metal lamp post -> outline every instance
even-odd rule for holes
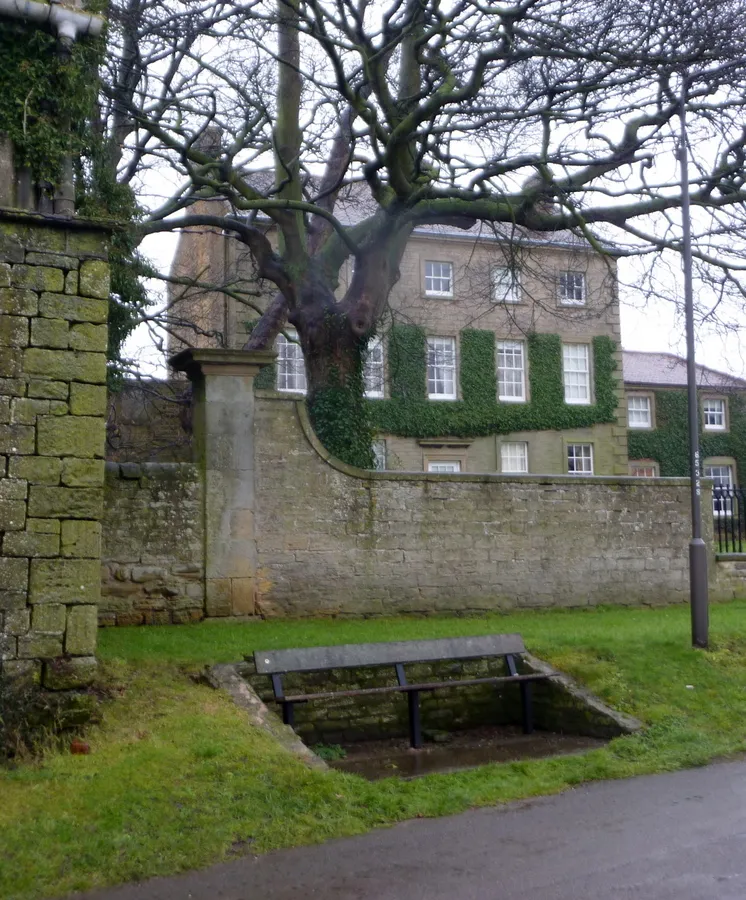
[[[681,177],[683,238],[682,248],[687,354],[687,374],[692,536],[689,546],[689,564],[692,646],[705,649],[708,645],[708,596],[707,551],[702,535],[701,498],[701,459],[699,441],[699,410],[696,375],[694,328],[693,274],[687,132],[686,127],[686,105],[688,81],[685,75],[682,83],[679,112],[680,126],[680,138],[679,157]]]

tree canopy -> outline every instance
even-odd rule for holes
[[[742,293],[746,127],[746,32],[742,26],[742,5],[734,0],[519,0],[502,4],[475,0],[256,0],[240,3],[219,0],[126,0],[115,8],[103,116],[121,181],[136,184],[156,172],[171,191],[141,222],[142,234],[186,227],[215,226],[232,232],[250,249],[259,275],[277,292],[251,337],[251,346],[265,346],[288,319],[297,329],[309,371],[309,402],[321,391],[346,385],[359,368],[359,354],[384,308],[411,230],[422,223],[469,227],[476,219],[547,232],[571,228],[600,250],[599,235],[614,241],[620,253],[648,256],[679,247],[682,193],[676,161],[682,112],[686,111],[696,258],[720,295]],[[339,214],[339,196],[353,184],[366,212],[352,225]],[[355,274],[344,296],[335,297],[340,266],[353,255]],[[227,203],[220,214],[194,213],[196,201],[219,197]]]

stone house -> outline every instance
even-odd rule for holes
[[[628,421],[629,474],[647,477],[689,475],[686,359],[666,353],[623,352],[623,369]],[[746,381],[698,364],[697,379],[699,390],[701,443],[703,474],[713,479],[714,486],[731,487],[738,484],[746,469]]]
[[[600,255],[578,236],[566,231],[546,235],[513,228],[498,230],[480,223],[468,231],[440,226],[417,227],[409,241],[379,334],[370,341],[366,371],[367,394],[377,434],[374,448],[379,468],[410,471],[620,475],[628,472],[626,412],[622,386],[619,312],[614,249]],[[221,346],[240,349],[268,296],[254,281],[250,257],[241,243],[214,230],[183,233],[178,245],[172,274],[197,281],[196,288],[175,287],[171,292],[172,348]],[[257,388],[289,397],[302,395],[305,387],[302,353],[289,332],[277,340],[278,362],[257,380]],[[255,310],[240,301],[237,289],[253,289]],[[340,290],[346,288],[352,273],[352,259],[342,270]],[[351,222],[357,214],[351,203],[342,211]],[[228,285],[228,294],[211,289],[210,285]]]

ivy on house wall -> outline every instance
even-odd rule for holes
[[[494,331],[467,329],[460,333],[460,382],[462,399],[455,401],[431,401],[427,399],[427,353],[425,331],[418,326],[396,325],[390,329],[388,343],[389,399],[365,400],[365,411],[375,432],[414,438],[467,437],[535,430],[562,430],[589,427],[595,424],[616,422],[616,344],[606,336],[593,338],[595,404],[586,406],[567,405],[564,400],[561,337],[554,334],[532,334],[528,338],[529,403],[500,403],[497,399],[496,345]],[[349,392],[341,392],[339,397],[327,391],[321,406],[313,411],[312,417],[317,434],[329,451],[346,462],[368,468],[372,466],[367,420],[351,427],[356,420]],[[255,380],[257,389],[274,389],[276,382],[276,365],[264,367]],[[245,325],[249,334],[257,322],[249,321]]]
[[[655,429],[649,431],[634,429],[628,430],[628,451],[630,460],[652,459],[658,462],[661,477],[687,477],[689,473],[688,412],[687,394],[686,390],[661,390],[654,392],[655,414]],[[724,392],[728,398],[729,432],[702,432],[700,438],[702,458],[721,457],[733,458],[736,464],[737,476],[741,482],[746,476],[746,392]]]
[[[561,430],[579,428],[616,421],[615,343],[605,335],[593,338],[595,404],[586,406],[567,405],[564,401],[561,337],[553,334],[533,334],[528,337],[529,402],[523,403],[500,403],[497,399],[497,386],[494,332],[470,329],[462,331],[460,337],[460,370],[461,399],[456,401],[428,401],[426,394],[426,335],[421,327],[395,324],[391,329],[389,344],[390,399],[368,401],[375,431],[406,437],[434,438],[444,436],[465,437],[533,430]]]
[[[75,157],[83,153],[88,140],[87,123],[93,110],[98,86],[96,72],[104,47],[103,38],[76,41],[68,54],[58,54],[58,41],[54,35],[34,26],[4,20],[0,32],[0,133],[6,134],[14,144],[16,165],[30,168],[36,182],[58,183],[64,157],[71,154]]]

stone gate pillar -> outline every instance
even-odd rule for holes
[[[205,507],[205,583],[206,610],[207,616],[242,616],[254,614],[256,610],[255,595],[256,547],[254,527],[254,379],[261,369],[273,362],[276,354],[272,351],[238,351],[215,349],[188,349],[170,359],[171,367],[188,375],[194,387],[193,410],[195,455],[203,471]]]
[[[100,540],[103,494],[105,426],[107,405],[106,366],[109,271],[107,259],[108,230],[99,224],[60,216],[43,216],[0,208],[0,676],[29,675],[51,690],[74,689],[88,684],[94,676],[100,575]]]

